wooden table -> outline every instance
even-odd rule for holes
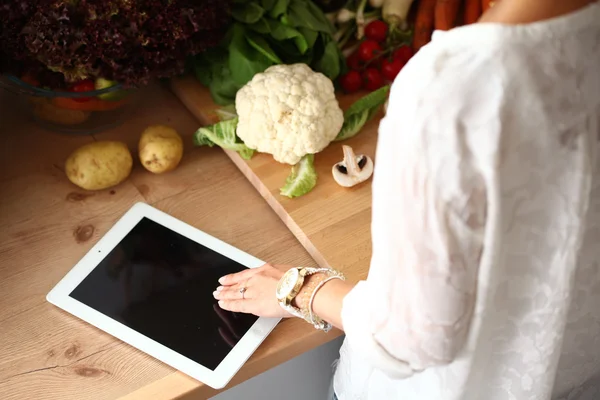
[[[15,98],[4,93],[0,95],[0,400],[57,399],[63,400],[110,399],[144,400],[181,399],[207,399],[217,392],[47,303],[45,297],[48,292],[134,202],[144,201],[262,259],[272,262],[299,265],[316,265],[311,258],[275,214],[222,151],[216,148],[192,148],[190,136],[198,128],[198,122],[166,88],[157,86],[144,90],[139,107],[122,127],[94,136],[66,136],[44,131],[14,111]],[[186,152],[180,167],[168,175],[152,175],[137,164],[129,180],[116,188],[96,193],[85,192],[70,184],[63,172],[64,159],[78,146],[99,139],[118,139],[127,142],[133,151],[143,127],[156,123],[170,124],[186,138]],[[286,320],[280,324],[233,380],[230,387],[339,336],[338,330],[325,334],[298,320]]]

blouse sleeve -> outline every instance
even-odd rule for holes
[[[478,272],[486,221],[486,184],[477,162],[478,145],[467,118],[460,91],[454,90],[451,96],[443,83],[419,84],[414,72],[405,74],[393,84],[386,115],[380,125],[373,189],[372,234],[373,252],[368,279],[360,282],[344,299],[342,314],[343,327],[352,350],[362,354],[368,363],[396,378],[403,378],[428,368],[449,363],[457,357],[466,340],[475,304]]]

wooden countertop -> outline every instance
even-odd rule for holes
[[[210,398],[217,392],[47,303],[44,296],[136,201],[144,201],[241,249],[269,262],[298,265],[316,264],[267,204],[223,152],[216,148],[192,148],[190,136],[198,128],[198,122],[165,87],[154,86],[143,91],[138,109],[122,127],[94,136],[67,136],[44,131],[14,111],[15,97],[0,92],[0,355],[0,398],[4,400],[44,399],[77,400],[111,399],[146,400],[180,399],[185,400]],[[166,175],[152,175],[137,164],[128,180],[116,188],[96,193],[85,192],[70,184],[63,172],[64,161],[70,152],[81,145],[97,139],[118,139],[127,142],[134,152],[142,128],[155,123],[170,124],[187,138],[185,155],[178,169]],[[325,334],[298,320],[286,320],[279,325],[231,382],[230,387],[339,336],[339,330]]]

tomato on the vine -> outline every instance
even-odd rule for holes
[[[393,81],[405,65],[405,63],[399,59],[394,58],[390,60],[386,58],[382,61],[381,72],[384,78],[389,81]]]
[[[357,52],[353,52],[350,56],[349,55],[346,61],[348,68],[349,68],[353,70],[358,70],[362,68],[362,62]]]
[[[361,76],[359,72],[355,70],[350,70],[348,73],[340,77],[340,83],[343,89],[347,93],[353,93],[361,89],[362,85],[362,80]]]
[[[386,23],[380,20],[375,20],[366,25],[365,30],[365,36],[370,39],[379,43],[385,41],[388,31],[388,27]]]
[[[79,93],[90,92],[95,90],[95,84],[93,80],[89,79],[81,81],[80,81],[76,83],[69,88],[69,91]],[[88,97],[83,97],[81,98],[73,98],[73,100],[81,102],[89,101],[92,99]]]
[[[367,68],[362,75],[364,86],[367,90],[372,91],[376,90],[383,86],[384,82],[383,78],[379,70],[375,68]]]
[[[413,50],[410,46],[406,45],[403,46],[395,50],[393,54],[394,59],[397,59],[405,63],[407,63],[412,57],[414,55]]]
[[[367,62],[371,60],[381,52],[381,46],[376,42],[372,40],[364,40],[360,45],[358,49],[358,55],[362,61]]]

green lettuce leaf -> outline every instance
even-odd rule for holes
[[[346,140],[355,136],[372,117],[376,114],[380,107],[385,103],[390,87],[388,86],[383,86],[383,87],[364,96],[351,105],[344,113],[344,123],[340,131],[334,141]]]
[[[285,185],[280,190],[281,195],[291,198],[299,197],[311,191],[317,185],[317,173],[314,164],[314,155],[310,154],[303,157],[297,164],[293,166],[290,174],[287,179]]]
[[[207,146],[212,147],[216,145],[224,149],[232,150],[238,152],[243,159],[251,159],[255,151],[246,146],[236,135],[236,130],[238,122],[238,117],[223,121],[222,121],[210,126],[199,128],[193,136],[194,146]]]

